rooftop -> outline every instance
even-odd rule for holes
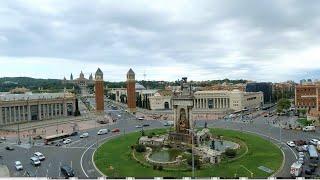
[[[11,94],[7,92],[1,92],[0,95],[0,101],[6,101],[23,100],[29,100],[46,99],[59,99],[67,97],[76,97],[71,93],[35,93],[15,94]]]

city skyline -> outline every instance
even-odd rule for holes
[[[320,77],[320,63],[318,63],[320,46],[317,34],[320,25],[316,2],[312,3],[293,1],[278,1],[240,2],[204,1],[197,3],[193,1],[163,1],[159,2],[137,1],[127,1],[125,7],[123,2],[99,1],[88,2],[66,1],[3,1],[0,10],[0,73],[0,77],[10,77],[25,76],[39,78],[48,78],[61,79],[65,76],[68,80],[71,72],[76,77],[82,69],[87,77],[98,67],[102,69],[106,81],[124,81],[127,70],[131,67],[136,73],[137,80],[143,80],[146,73],[146,80],[156,80],[175,81],[177,77],[188,76],[191,80],[227,79],[245,79],[259,81],[279,82],[288,80],[313,79]]]

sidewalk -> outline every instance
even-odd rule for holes
[[[0,176],[1,178],[6,177],[10,177],[10,175],[8,167],[5,165],[0,165]]]

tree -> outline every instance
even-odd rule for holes
[[[280,112],[278,113],[285,111],[283,110],[287,110],[291,107],[291,103],[289,99],[285,99],[283,98],[279,100],[277,104],[277,112]]]
[[[235,157],[237,153],[236,150],[228,148],[227,148],[225,152],[226,156],[230,158],[234,158]]]
[[[195,155],[194,158],[194,164],[195,168],[200,169],[201,164],[199,158],[200,157]],[[191,167],[192,165],[192,156],[191,156],[187,158],[187,162]]]
[[[139,153],[147,151],[146,150],[146,149],[145,145],[139,144],[135,146],[135,148],[136,152],[140,152]]]

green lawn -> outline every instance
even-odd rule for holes
[[[313,125],[312,124],[312,122],[307,120],[307,118],[299,118],[297,121],[303,126]]]
[[[223,162],[214,166],[210,166],[207,168],[203,168],[199,170],[196,170],[195,175],[199,177],[208,177],[212,176],[227,177],[241,176],[250,177],[251,175],[249,171],[253,172],[253,177],[267,177],[271,175],[257,168],[260,166],[265,166],[275,171],[280,168],[283,159],[282,154],[279,148],[270,142],[255,135],[230,130],[218,129],[211,129],[212,133],[218,135],[222,135],[227,138],[236,139],[245,142],[248,148],[248,152],[240,158],[231,162]],[[165,177],[183,177],[193,175],[190,171],[185,172],[152,170],[154,169],[140,164],[132,158],[131,153],[130,146],[136,143],[141,133],[135,132],[137,133],[131,133],[111,140],[102,145],[96,152],[94,156],[94,161],[96,165],[105,175],[113,177]],[[161,133],[165,132],[165,129],[161,129],[157,130],[152,130],[152,132]]]

